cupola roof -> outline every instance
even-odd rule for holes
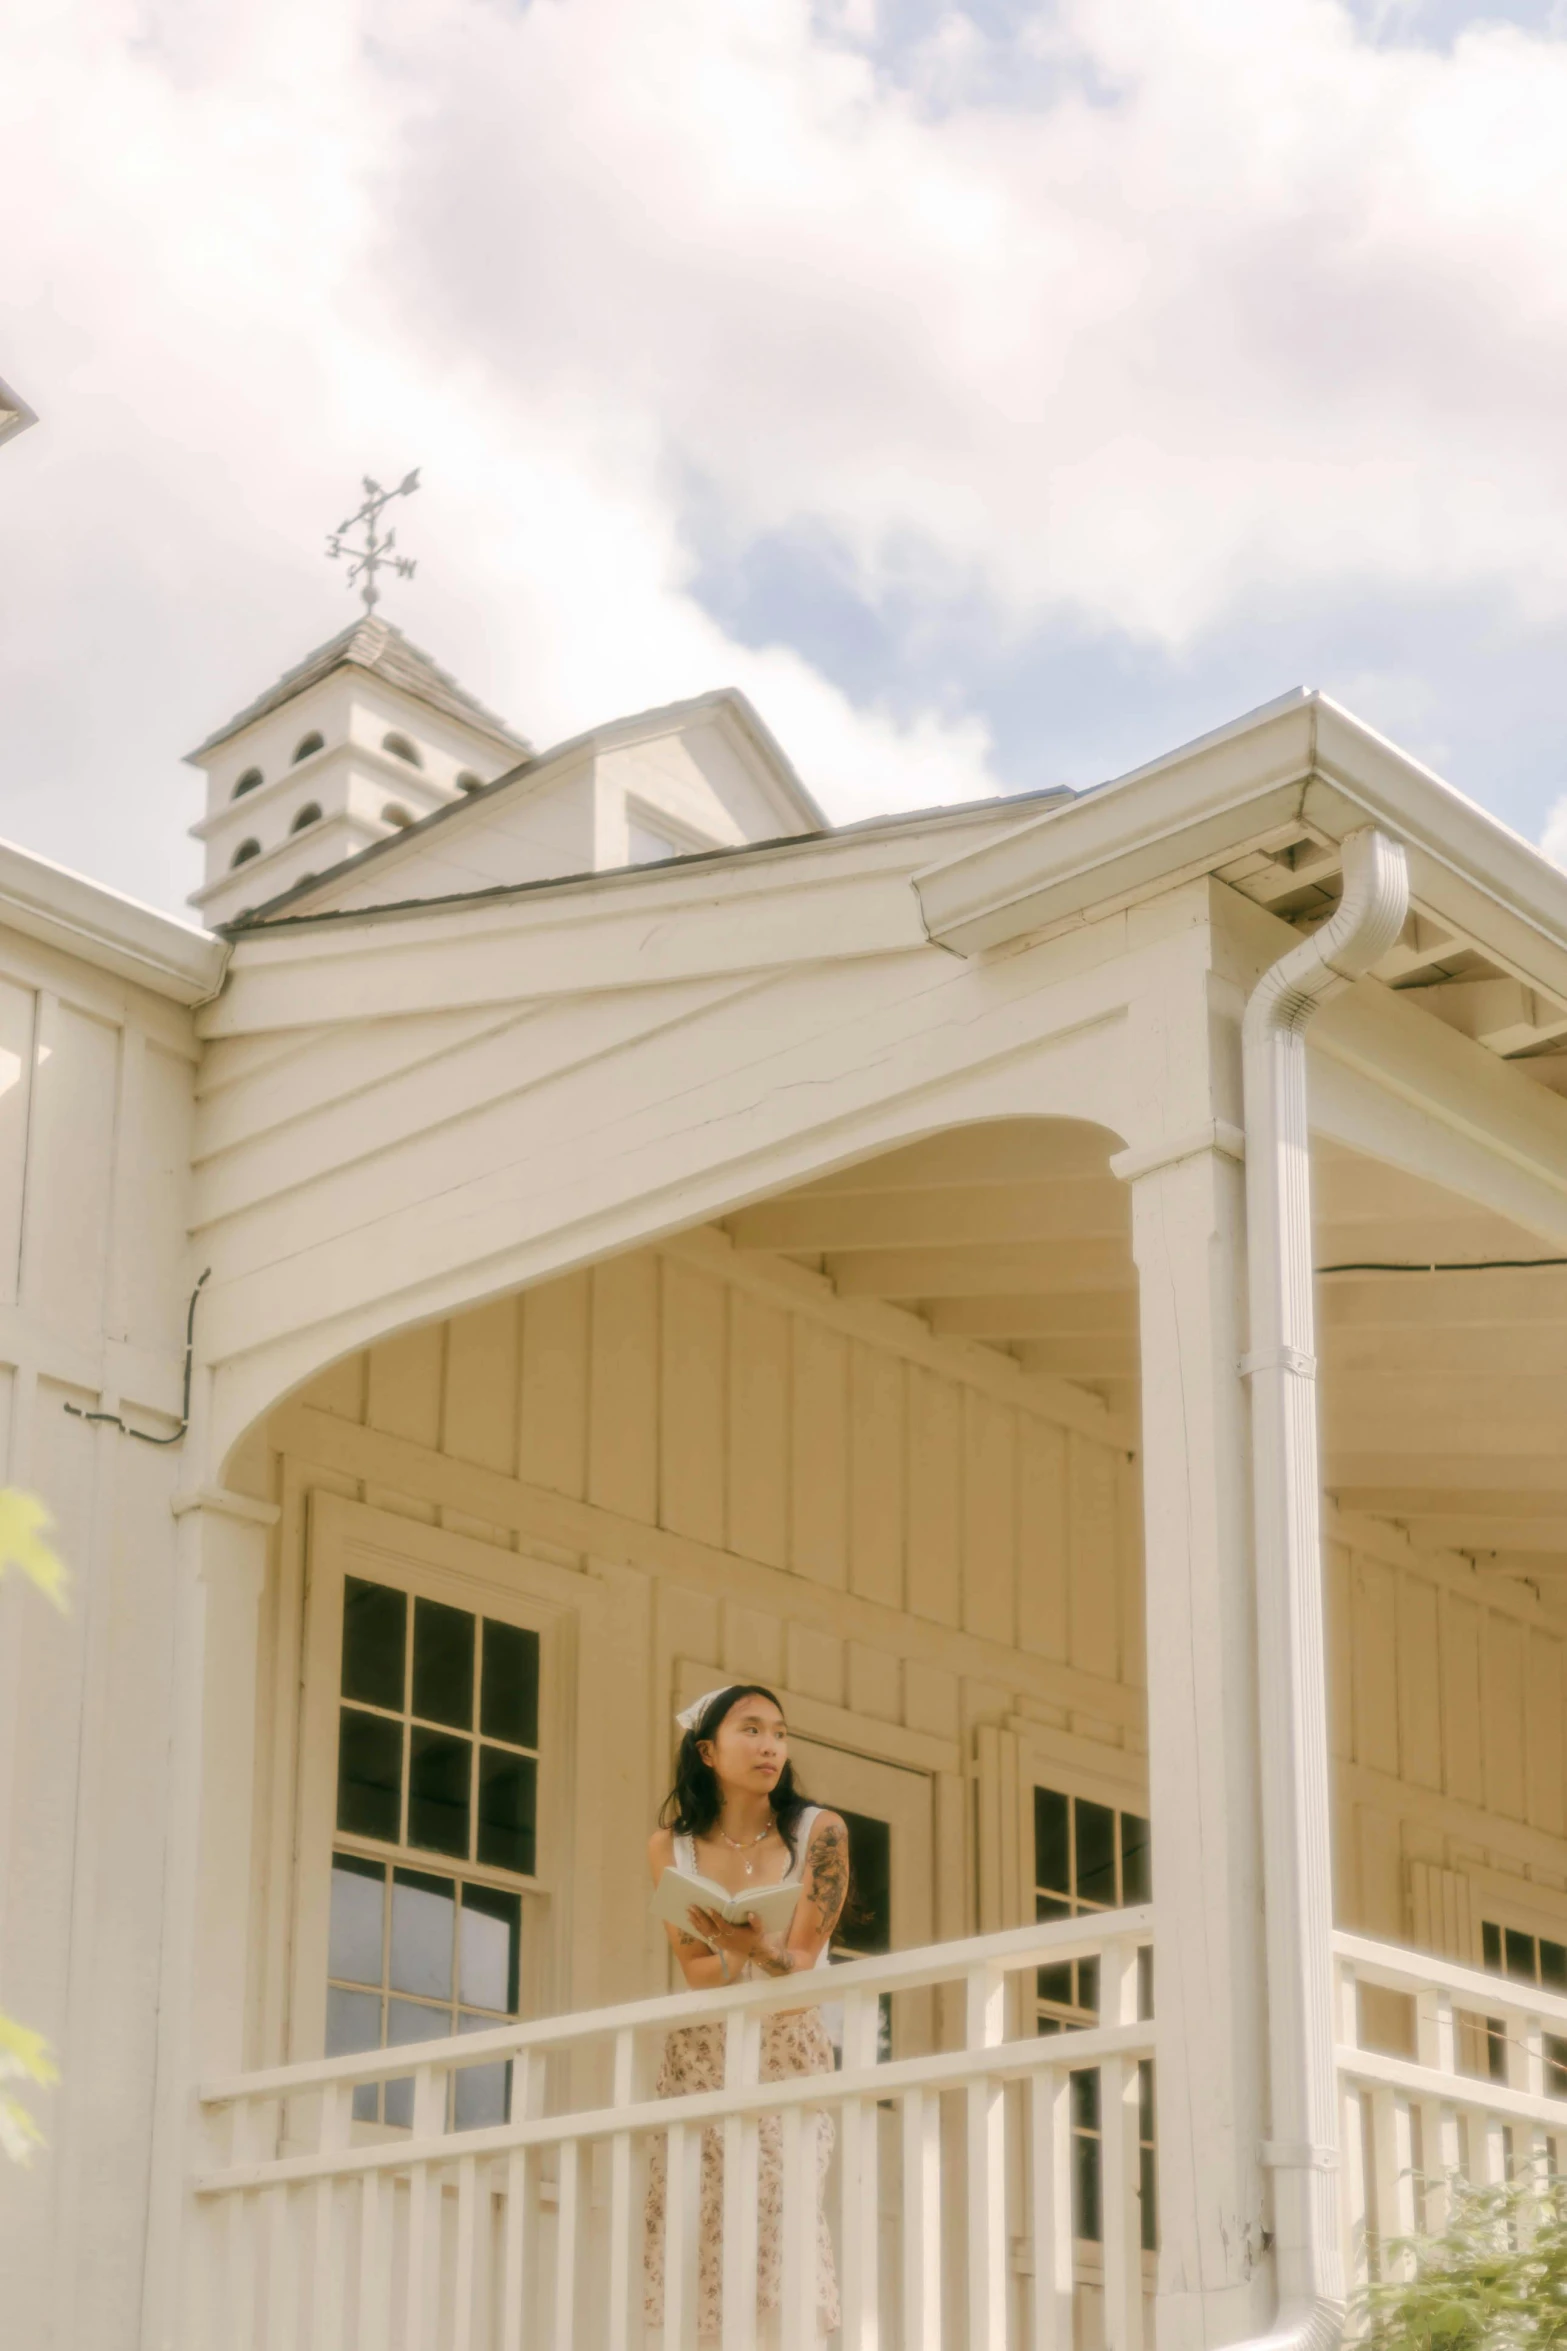
[[[345,666],[374,675],[520,759],[530,755],[531,745],[479,702],[396,627],[372,614],[363,616],[286,673],[272,687],[204,740],[186,759],[198,764],[223,743]]]

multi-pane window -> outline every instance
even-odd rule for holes
[[[1034,1790],[1034,1870],[1036,1919],[1047,1920],[1142,1904],[1151,1898],[1149,1823],[1135,1814],[1038,1785]],[[1042,2033],[1091,2025],[1097,2018],[1099,2000],[1098,1961],[1090,1958],[1039,1969],[1037,1980],[1037,2029]]]
[[[491,2028],[518,2014],[522,1966],[523,1886],[536,1875],[538,1821],[540,1644],[537,1632],[394,1587],[351,1577],[345,1580],[328,1980],[326,2053],[337,2054]],[[505,2119],[505,2067],[474,2067],[454,2077],[452,2118],[460,2127]],[[412,2082],[398,2081],[356,2092],[355,2116],[404,2126],[412,2120]]]
[[[1034,1863],[1036,1919],[1055,1919],[1144,1904],[1151,1899],[1150,1824],[1139,1815],[1050,1788],[1034,1787]],[[1101,2076],[1096,2068],[1071,2074],[1074,2234],[1088,2243],[1102,2240],[1102,2177]],[[1089,1958],[1039,1968],[1036,1979],[1036,2030],[1042,2034],[1090,2027],[1098,2021],[1100,1989],[1098,1960]],[[1146,2251],[1156,2248],[1153,2066],[1146,2060],[1139,2064],[1139,2180],[1141,2241]],[[1152,2015],[1152,1950],[1139,1950],[1138,2013]]]
[[[830,1943],[835,1960],[882,1955],[891,1951],[891,1826],[886,1822],[836,1806],[845,1823],[849,1838],[850,1886],[844,1909]],[[878,2061],[886,2062],[892,2055],[891,1996],[883,1992],[878,2001]]]
[[[1567,1945],[1488,1921],[1482,1921],[1482,1952],[1485,1969],[1539,1987],[1567,1996]],[[1552,2096],[1567,2097],[1567,2037],[1544,2035],[1543,2048],[1546,2091]],[[1492,2080],[1507,2080],[1506,2026],[1502,2019],[1486,2018],[1487,2069]]]

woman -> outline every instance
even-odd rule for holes
[[[802,1893],[786,1935],[764,1936],[753,1919],[736,1925],[705,1909],[692,1909],[689,1930],[666,1927],[687,1985],[705,1990],[755,1975],[782,1976],[824,1965],[849,1885],[847,1827],[837,1814],[808,1805],[793,1779],[783,1712],[771,1690],[739,1683],[708,1693],[676,1718],[682,1732],[673,1787],[648,1850],[654,1884],[671,1864],[711,1879],[733,1893],[798,1877]],[[781,2298],[782,2118],[775,2113],[759,2119],[757,2293],[765,2339],[775,2326]],[[697,2342],[718,2342],[722,2321],[722,2146],[719,2128],[709,2125],[701,2136]],[[834,2057],[817,2006],[763,2019],[759,2075],[765,2081],[832,2071]],[[719,2024],[680,2028],[669,2035],[656,2094],[671,2097],[718,2089],[724,2079],[724,2030]],[[666,2144],[661,2136],[652,2149],[645,2229],[645,2312],[651,2330],[663,2323]],[[824,2337],[839,2325],[837,2283],[821,2194],[834,2143],[831,2119],[816,2118],[817,2240],[817,2330]]]

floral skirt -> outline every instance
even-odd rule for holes
[[[723,2150],[720,2127],[712,2124],[702,2131],[698,2233],[697,2341],[719,2338],[722,2324]],[[758,2127],[758,2308],[764,2320],[777,2313],[781,2299],[783,2170],[781,2114],[762,2114]],[[763,2019],[759,2077],[765,2081],[832,2072],[833,2052],[817,2009]],[[667,2037],[656,2095],[676,2097],[721,2089],[724,2076],[724,2032],[717,2024],[678,2029]],[[644,2241],[644,2309],[650,2328],[663,2324],[667,2142],[661,2134],[651,2147]],[[825,2114],[814,2118],[816,2166],[816,2282],[817,2332],[824,2336],[836,2330],[840,2319],[836,2272],[822,2195],[834,2145],[833,2121]]]

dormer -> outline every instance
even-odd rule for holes
[[[285,894],[240,892],[240,900],[271,919],[330,910],[344,912],[640,866],[821,832],[827,821],[749,700],[735,689],[722,690],[614,721],[521,762],[482,788],[434,810],[394,838],[390,833],[329,872],[314,857]]]
[[[218,927],[418,824],[439,809],[480,790],[528,758],[530,747],[391,625],[369,615],[316,651],[188,756],[207,778],[206,812],[190,830],[206,851],[203,883],[190,899],[209,927]]]

